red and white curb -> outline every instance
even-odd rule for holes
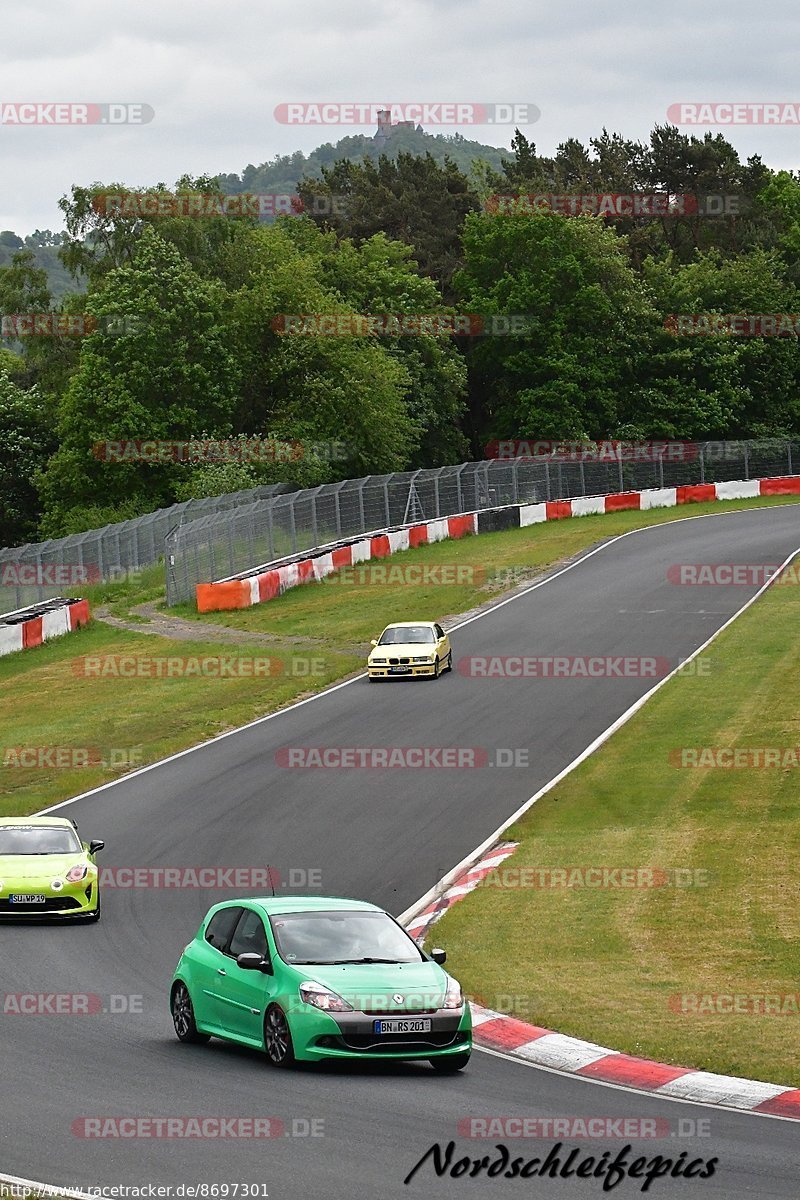
[[[673,1099],[727,1107],[767,1115],[800,1120],[800,1089],[671,1065],[632,1056],[586,1041],[530,1024],[471,1002],[475,1041],[477,1045],[532,1064],[596,1081],[634,1089]],[[518,844],[506,842],[495,846],[460,876],[443,894],[406,923],[406,931],[421,943],[434,923],[455,903],[477,887],[480,882],[515,850]]]
[[[87,600],[65,600],[61,605],[33,615],[27,608],[0,616],[0,656],[43,644],[47,640],[70,632],[89,622],[89,605]],[[30,606],[34,611],[38,606]]]
[[[475,865],[471,867],[450,887],[439,897],[428,905],[406,925],[406,930],[413,938],[422,944],[430,927],[458,900],[473,890],[488,874],[513,853],[519,843],[500,843]]]

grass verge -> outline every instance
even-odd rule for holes
[[[674,677],[603,747],[552,790],[503,836],[521,844],[505,865],[522,875],[499,873],[449,911],[434,933],[467,992],[480,1002],[530,1022],[626,1052],[671,1063],[800,1086],[800,820],[800,708],[795,687],[800,669],[800,587],[775,586],[714,642],[714,674]],[[679,869],[684,886],[587,887],[574,875],[572,887],[549,869],[590,867]],[[766,768],[751,756],[747,767],[681,766],[681,750],[703,747],[796,748],[798,756]],[[779,1004],[782,1013],[764,1011]]]

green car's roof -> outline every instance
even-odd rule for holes
[[[38,826],[44,826],[48,827],[59,826],[64,826],[74,830],[74,826],[70,820],[65,818],[54,816],[32,816],[30,817],[0,817],[0,826],[15,826],[19,827]]]
[[[341,898],[300,896],[286,897],[256,897],[241,897],[231,901],[226,901],[224,906],[232,906],[243,903],[257,904],[268,914],[287,913],[305,911],[331,911],[362,910],[378,912],[384,911],[377,906],[367,902]]]

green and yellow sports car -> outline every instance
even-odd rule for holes
[[[448,635],[437,622],[404,622],[391,624],[385,628],[379,639],[373,641],[368,660],[368,676],[370,681],[386,678],[419,676],[438,678],[442,671],[452,669],[452,651]]]
[[[427,1060],[440,1072],[457,1072],[469,1062],[472,1039],[471,1013],[457,981],[441,968],[446,956],[442,949],[426,954],[391,916],[370,903],[319,897],[275,897],[232,900],[212,906],[194,939],[184,949],[172,981],[170,1004],[176,1034],[182,1042],[203,1043],[213,1035],[264,1051],[273,1066],[286,1067],[296,1060],[315,1061],[326,1059]]]
[[[93,922],[100,918],[100,901],[97,870],[94,855],[105,846],[103,841],[81,842],[75,822],[56,816],[0,818],[0,917],[38,917],[79,918]]]

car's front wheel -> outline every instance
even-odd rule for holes
[[[466,1067],[470,1059],[470,1052],[468,1051],[463,1053],[433,1058],[429,1060],[432,1066],[437,1072],[446,1074],[455,1073]]]
[[[286,1016],[278,1004],[271,1004],[265,1013],[264,1030],[264,1047],[271,1064],[278,1067],[289,1067],[295,1062],[295,1058],[291,1033]]]
[[[190,1044],[204,1044],[210,1040],[208,1035],[199,1031],[196,1024],[191,998],[188,989],[184,983],[180,982],[174,986],[171,1001],[171,1012],[176,1035],[180,1041]]]

